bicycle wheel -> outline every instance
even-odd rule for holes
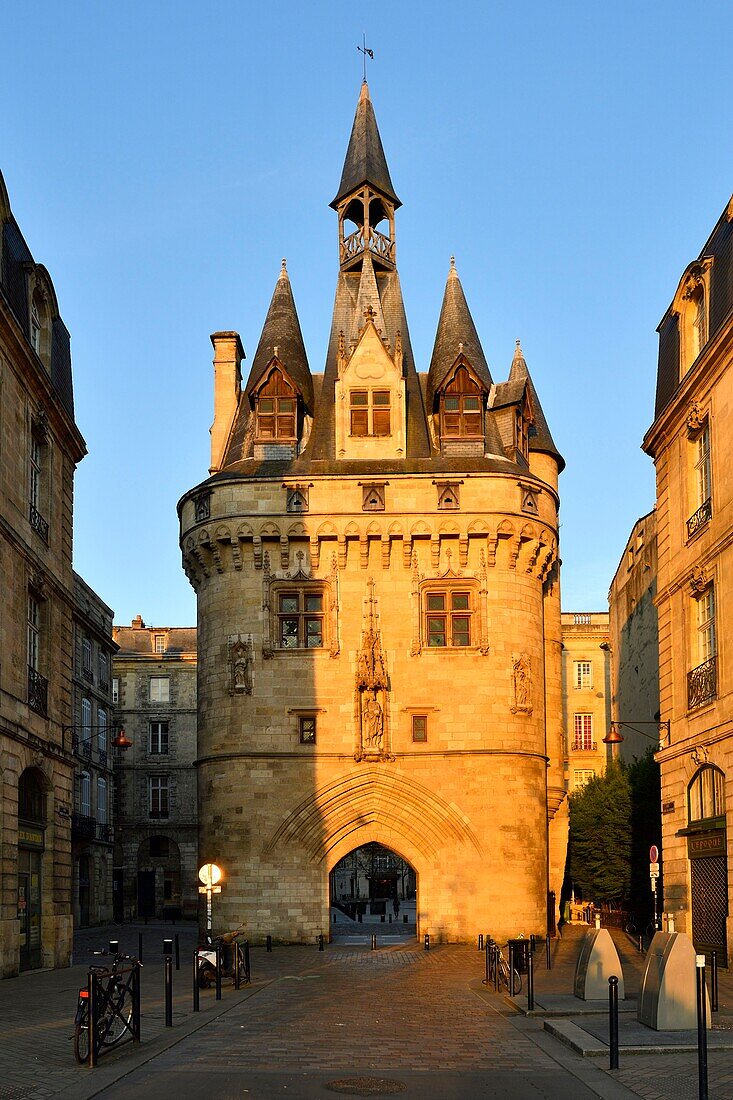
[[[105,1014],[100,1022],[99,1028],[100,1032],[100,1041],[106,1046],[111,1046],[117,1043],[126,1035],[132,1034],[130,1028],[133,1011],[132,998],[129,989],[123,988],[118,991],[117,996],[112,1005],[108,1005]]]
[[[89,1057],[89,1041],[88,1012],[83,1021],[79,1022],[75,1025],[74,1038],[74,1056],[78,1064],[87,1064]]]
[[[521,992],[522,986],[522,979],[521,975],[518,970],[514,969],[514,991],[515,995]]]

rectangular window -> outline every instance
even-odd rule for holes
[[[97,820],[99,824],[106,825],[108,820],[107,811],[107,781],[102,777],[98,777],[97,782]]]
[[[350,432],[352,436],[362,437],[371,436],[389,436],[391,432],[391,394],[389,390],[350,390]]]
[[[574,664],[574,685],[576,689],[588,689],[592,688],[592,663],[589,661],[576,661]]]
[[[470,624],[471,620],[470,595],[467,591],[428,591],[425,600],[425,630],[428,647],[466,647],[470,645]]]
[[[412,715],[412,742],[427,742],[427,715]]]
[[[82,753],[87,757],[91,757],[91,745],[92,737],[91,720],[92,710],[91,701],[84,697],[81,702],[81,717],[80,748]]]
[[[715,621],[716,617],[714,587],[711,585],[697,601],[698,653],[698,664],[702,664],[712,659],[716,654],[716,628]]]
[[[36,510],[40,510],[41,459],[41,451],[42,447],[41,443],[34,433],[32,433],[30,447],[30,477],[29,500],[32,507]]]
[[[169,776],[151,776],[148,781],[149,787],[149,816],[152,818],[168,818],[169,814]]]
[[[79,803],[80,813],[88,818],[91,814],[91,780],[88,772],[83,772],[80,774],[79,787]]]
[[[574,716],[574,734],[573,749],[576,751],[589,751],[594,748],[593,739],[593,715],[589,713],[576,713]]]
[[[165,635],[154,635],[154,652],[157,654],[163,654],[165,651]]]
[[[591,769],[576,769],[574,772],[574,788],[582,787],[595,777],[595,771]]]
[[[149,751],[150,755],[166,755],[169,751],[169,724],[165,721],[154,721],[149,723]]]
[[[301,715],[298,717],[299,735],[299,740],[301,744],[315,744],[316,740],[316,715]]]
[[[324,593],[320,591],[310,591],[305,588],[286,592],[280,592],[278,596],[278,631],[279,647],[283,649],[307,649],[322,648],[324,643]]]
[[[116,705],[119,701],[119,678],[112,678],[112,703]]]
[[[35,671],[39,671],[40,633],[40,606],[39,602],[33,595],[29,593],[28,600],[28,613],[27,630],[28,652],[28,666]]]
[[[98,728],[97,733],[98,735],[97,740],[100,757],[106,759],[107,745],[107,711],[98,707],[97,722]]]
[[[711,498],[711,470],[710,447],[710,428],[708,423],[700,433],[695,442],[695,473],[697,504],[699,508]]]
[[[107,654],[100,650],[98,654],[98,671],[100,686],[104,688],[108,685],[108,661]]]
[[[92,671],[92,644],[90,638],[84,638],[82,642],[82,667],[84,677],[88,680],[92,680],[93,676]]]
[[[151,702],[166,703],[170,702],[170,681],[168,677],[151,677],[149,684],[149,697]]]

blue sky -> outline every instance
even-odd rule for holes
[[[210,332],[236,328],[251,362],[282,257],[286,255],[312,371],[323,367],[337,268],[336,218],[327,205],[336,191],[359,90],[361,33],[376,54],[368,78],[393,181],[404,206],[397,214],[398,262],[418,369],[427,370],[451,254],[456,264],[495,380],[504,380],[519,336],[553,435],[568,464],[561,480],[564,608],[601,609],[631,526],[654,502],[654,466],[638,448],[653,415],[658,325],[687,263],[697,255],[732,191],[731,5],[541,3],[367,4],[352,16],[344,4],[93,2],[20,4],[4,5],[0,78],[0,163],[15,214],[36,259],[48,266],[72,340],[77,418],[89,448],[76,479],[75,566],[125,623],[139,612],[150,625],[195,623],[195,599],[180,567],[175,506],[181,493],[207,476],[213,389]]]

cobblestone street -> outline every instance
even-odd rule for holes
[[[193,1015],[191,1001],[191,953],[197,935],[191,926],[154,925],[84,931],[76,938],[76,965],[69,970],[27,974],[0,984],[0,1022],[2,1029],[0,1100],[58,1097],[79,1100],[98,1095],[108,1097],[245,1098],[257,1100],[288,1096],[308,1100],[336,1095],[390,1095],[441,1100],[478,1096],[535,1100],[625,1100],[636,1095],[651,1100],[697,1100],[697,1066],[695,1053],[622,1056],[619,1072],[608,1073],[606,1058],[582,1058],[543,1031],[543,1020],[518,1014],[507,998],[483,987],[483,956],[475,948],[434,946],[428,953],[414,942],[369,950],[368,946],[278,947],[269,955],[262,947],[252,949],[253,984],[237,994],[227,982],[218,1004],[212,991],[201,991],[201,1012]],[[74,1064],[71,1041],[77,988],[84,983],[91,950],[117,935],[125,952],[136,953],[139,930],[143,932],[142,1042],[104,1055],[95,1071]],[[554,968],[546,972],[542,955],[537,954],[537,994],[569,991],[581,932],[572,928],[554,949]],[[161,940],[177,931],[180,935],[182,971],[174,973],[174,1028],[163,1028]],[[733,1051],[710,1056],[710,1100],[733,1100]],[[635,991],[643,959],[618,933],[628,987]],[[717,1028],[730,1025],[731,982],[723,975]],[[343,1092],[357,1078],[362,1091]]]

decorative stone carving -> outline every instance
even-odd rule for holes
[[[271,587],[272,575],[270,569],[270,562],[269,553],[265,552],[264,555],[263,578],[263,599],[262,603],[264,628],[263,633],[262,653],[265,660],[271,659],[274,654],[274,648],[271,633]]]
[[[286,486],[286,509],[288,513],[306,513],[309,509],[309,486],[303,485],[298,485],[294,486]]]
[[[709,763],[709,752],[707,746],[701,745],[692,750],[691,755],[693,761],[698,767]]]
[[[253,644],[251,635],[245,637],[240,634],[230,635],[228,640],[230,680],[229,693],[251,695],[253,688]]]
[[[533,709],[531,701],[531,667],[529,657],[524,654],[512,657],[512,673],[514,697],[514,703],[510,710],[514,714],[518,713],[531,714]]]
[[[212,494],[209,489],[198,494],[193,498],[195,522],[204,522],[208,520],[211,514],[210,503]]]
[[[361,483],[362,491],[362,511],[384,511],[385,507],[385,483]]]
[[[537,490],[531,489],[524,486],[520,486],[521,498],[521,508],[523,512],[532,515],[538,515],[539,511],[538,498],[539,495]]]
[[[460,505],[459,486],[463,483],[459,481],[435,481],[438,493],[437,506],[438,510],[460,510]]]
[[[414,551],[412,561],[412,584],[411,588],[412,604],[412,639],[410,653],[411,656],[418,656],[421,652],[420,607],[420,590],[421,576],[417,552]]]
[[[690,591],[693,598],[697,598],[704,594],[710,585],[710,581],[706,574],[705,570],[701,566],[696,566],[693,570],[689,582]]]
[[[389,682],[385,661],[381,645],[381,635],[378,623],[374,581],[371,577],[367,583],[361,646],[357,661],[355,693],[356,745],[354,756],[355,761],[395,760],[386,750],[386,711]]]
[[[693,402],[689,408],[687,420],[687,430],[690,435],[694,435],[701,431],[706,425],[708,421],[708,413],[698,402]]]
[[[340,646],[338,628],[339,594],[339,577],[336,553],[332,554],[329,578],[330,592],[329,608],[330,622],[330,657],[335,658],[340,655]]]

